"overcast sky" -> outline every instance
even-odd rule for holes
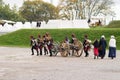
[[[120,0],[112,0],[116,3],[112,6],[112,8],[115,12],[116,13],[116,17],[114,19],[120,20]],[[3,0],[6,4],[10,4],[10,6],[13,6],[14,4],[18,6],[18,7],[22,6],[24,0]],[[59,0],[53,0],[54,5],[57,5]],[[50,2],[52,0],[42,0],[45,1]]]

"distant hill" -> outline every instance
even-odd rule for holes
[[[116,20],[111,22],[110,22],[108,26],[106,27],[111,28],[120,28],[120,20]]]

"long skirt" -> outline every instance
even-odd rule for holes
[[[99,54],[98,49],[99,48],[94,48],[94,55],[97,56],[98,56],[98,52]]]
[[[114,47],[109,47],[109,53],[108,57],[116,57],[116,48]]]
[[[101,48],[103,49],[99,50],[99,57],[101,57],[103,59],[105,56],[106,52],[106,48]]]

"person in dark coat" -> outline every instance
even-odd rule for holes
[[[107,43],[105,39],[105,37],[106,36],[102,35],[100,40],[99,43],[99,58],[100,56],[102,60],[105,56],[106,52]]]
[[[94,48],[94,59],[96,59],[96,56],[98,60],[98,53],[99,55],[98,49],[99,45],[99,41],[96,39],[93,44]]]
[[[108,57],[110,57],[112,59],[116,57],[116,40],[114,36],[112,35],[110,40],[109,43],[109,53]]]
[[[41,27],[41,21],[37,21],[37,22],[36,26],[39,27]]]

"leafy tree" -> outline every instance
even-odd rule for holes
[[[41,21],[45,21],[48,22],[50,18],[51,19],[55,19],[58,18],[58,11],[56,7],[49,3],[45,2],[41,0],[36,0],[30,1],[28,0],[24,2],[22,7],[21,7],[19,11],[20,13],[26,20],[31,21],[39,21],[37,20]]]
[[[83,19],[87,18],[90,19],[92,15],[93,16],[96,16],[101,14],[105,15],[103,14],[107,14],[114,15],[110,13],[114,13],[111,9],[111,4],[112,6],[113,2],[112,0],[60,0],[60,4],[57,6],[59,6],[60,14],[62,18],[70,19],[74,20],[72,19]]]
[[[22,16],[20,16],[18,12],[14,10],[10,9],[9,5],[2,5],[4,6],[0,6],[0,19],[8,20],[17,21],[25,21],[24,17],[23,19]]]
[[[4,3],[3,0],[0,0],[0,5],[1,7]]]

